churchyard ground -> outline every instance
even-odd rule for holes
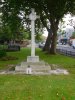
[[[50,64],[55,64],[61,67],[62,68],[64,68],[68,70],[69,71],[69,75],[41,75],[43,76],[39,75],[23,75],[25,74],[21,75],[22,74],[14,75],[0,75],[0,100],[75,100],[75,58],[67,57],[62,55],[56,54],[58,55],[49,55],[45,53],[44,53],[39,49],[37,49],[36,52],[36,54],[40,56],[40,60],[41,59],[49,63]],[[1,71],[3,69],[7,69],[9,68],[9,64],[10,65],[16,64],[15,65],[26,59],[29,54],[30,56],[30,49],[28,48],[24,48],[26,49],[21,49],[21,51],[15,52],[8,52],[8,55],[11,56],[17,57],[17,59],[15,60],[0,61],[0,67]]]

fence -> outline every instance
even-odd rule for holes
[[[66,50],[62,49],[56,49],[57,52],[64,55],[69,56],[75,57],[75,51]]]

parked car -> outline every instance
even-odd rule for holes
[[[45,44],[45,42],[40,42],[39,44],[39,48],[43,48]]]
[[[68,39],[66,38],[64,38],[60,40],[60,42],[62,45],[66,45],[68,43]]]

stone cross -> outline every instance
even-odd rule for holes
[[[30,15],[28,17],[31,21],[31,56],[34,57],[35,55],[35,21],[38,17],[39,19],[39,16],[37,16],[33,8],[32,7]]]

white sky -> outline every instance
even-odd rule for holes
[[[47,33],[46,27],[43,32],[44,32],[43,36],[47,37],[48,35],[48,31]]]
[[[65,28],[62,29],[65,30],[68,32],[69,30],[72,31],[70,30],[74,31],[73,26],[69,25],[70,24],[69,20],[73,19],[73,25],[75,25],[75,16],[72,17],[70,14],[66,14],[68,15],[64,15],[66,16],[62,19],[66,22],[64,24]],[[44,29],[44,34],[42,35],[47,37],[48,35],[48,33],[46,29]]]

